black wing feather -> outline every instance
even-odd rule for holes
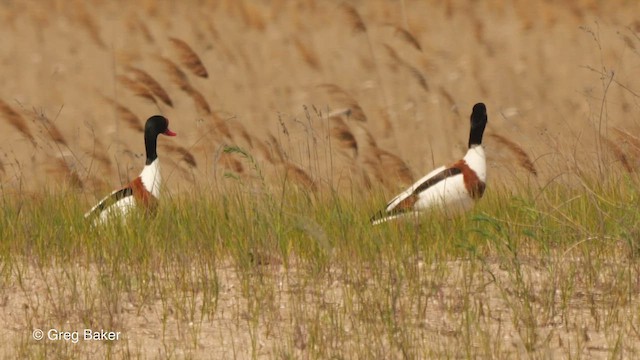
[[[133,191],[131,187],[127,187],[116,191],[112,193],[108,196],[104,198],[101,202],[97,204],[94,208],[86,217],[91,217],[102,212],[104,210],[118,201],[126,197],[133,195]]]
[[[412,194],[415,195],[431,187],[436,184],[445,179],[462,173],[462,170],[456,167],[451,167],[444,170],[430,178],[425,181],[416,188]]]

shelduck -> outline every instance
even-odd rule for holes
[[[427,209],[439,206],[447,213],[456,213],[470,210],[474,203],[483,196],[486,185],[486,160],[482,142],[483,134],[488,120],[487,116],[486,107],[482,102],[474,105],[470,119],[471,125],[467,153],[463,158],[448,166],[442,166],[429,173],[390,201],[385,208],[370,219],[371,223],[375,225],[409,214],[416,214]]]
[[[178,135],[168,128],[169,122],[167,118],[159,115],[156,115],[151,117],[146,121],[144,135],[146,154],[146,162],[141,174],[124,187],[113,192],[104,198],[84,215],[86,219],[92,219],[94,225],[105,223],[111,218],[115,216],[124,216],[132,209],[137,206],[149,210],[155,207],[160,194],[161,179],[159,159],[157,153],[157,137],[161,134],[168,136],[174,136]]]

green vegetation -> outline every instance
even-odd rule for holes
[[[436,212],[422,217],[420,223],[401,221],[371,227],[368,216],[384,203],[384,197],[353,194],[350,198],[328,193],[308,193],[286,182],[286,189],[250,190],[231,178],[223,192],[201,191],[190,196],[166,197],[154,218],[135,213],[126,227],[119,223],[93,230],[82,219],[86,199],[58,192],[26,198],[4,196],[0,228],[3,283],[0,299],[17,290],[23,300],[23,321],[14,325],[25,329],[25,336],[10,345],[17,354],[59,357],[82,355],[94,346],[116,355],[139,356],[134,344],[146,337],[161,344],[163,357],[235,357],[262,356],[277,358],[348,358],[355,355],[370,358],[546,357],[636,356],[638,351],[638,254],[639,195],[637,178],[622,175],[617,181],[585,182],[575,187],[553,182],[538,192],[527,187],[511,188],[492,186],[473,212],[450,220]],[[125,339],[105,345],[32,340],[29,329],[51,327],[66,329],[103,328],[122,332]],[[143,319],[149,322],[149,334],[139,324]],[[227,344],[211,350],[211,344]]]

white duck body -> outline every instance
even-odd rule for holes
[[[472,117],[472,126],[468,151],[462,159],[449,166],[442,166],[432,171],[420,179],[406,190],[395,197],[388,203],[385,209],[371,218],[372,225],[374,225],[409,214],[413,214],[436,207],[441,208],[447,215],[451,215],[470,210],[473,206],[475,201],[482,197],[484,191],[487,178],[486,155],[481,144],[482,135],[486,121],[486,109],[483,104],[476,104]]]

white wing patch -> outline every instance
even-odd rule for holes
[[[463,175],[458,173],[457,175],[447,178],[433,185],[433,186],[418,194],[418,199],[414,205],[414,209],[419,211],[428,209],[437,206],[441,206],[446,213],[452,215],[464,211],[470,210],[473,205],[473,201],[465,187]]]
[[[132,196],[127,196],[119,200],[107,207],[102,210],[94,220],[93,223],[94,226],[104,224],[115,218],[119,218],[124,219],[130,210],[136,207],[135,198]]]
[[[445,165],[438,168],[432,171],[417,181],[405,191],[399,194],[390,201],[385,209],[388,212],[392,210],[401,202],[414,193],[415,189],[419,187],[423,183],[427,181],[430,178],[438,174],[446,169]]]
[[[108,222],[109,219],[120,216],[124,218],[124,217],[136,204],[135,198],[131,189],[129,188],[123,188],[113,192],[104,198],[96,205],[83,215],[86,218],[94,218],[92,222],[94,226]]]

